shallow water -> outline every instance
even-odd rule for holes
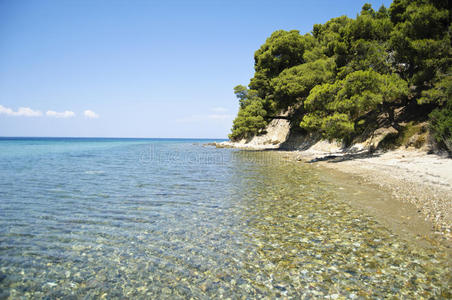
[[[331,178],[331,174],[310,165],[285,161],[280,154],[271,152],[250,152],[202,147],[203,141],[177,140],[58,140],[23,139],[19,140],[0,140],[0,298],[125,298],[205,298],[220,297],[245,298],[313,296],[337,298],[382,297],[394,295],[401,297],[450,297],[451,281],[449,251],[439,246],[427,248],[403,240],[375,219],[350,205],[354,197],[384,197],[379,192],[357,187],[344,192]]]

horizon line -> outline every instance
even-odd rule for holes
[[[226,138],[206,138],[188,137],[190,138],[184,137],[111,137],[105,136],[107,137],[95,136],[0,136],[0,138],[90,138],[94,139],[97,138],[102,139],[100,138],[106,139],[110,138],[111,139],[186,139],[201,140],[199,139],[212,140],[218,139],[229,140]]]

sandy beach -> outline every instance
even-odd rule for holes
[[[451,226],[452,222],[452,160],[438,155],[428,155],[424,152],[413,150],[399,150],[382,153],[375,153],[371,155],[364,153],[353,154],[340,152],[330,152],[314,150],[294,151],[295,159],[307,163],[313,163],[358,177],[364,182],[375,185],[392,193],[393,197],[414,206],[418,213],[433,224],[433,231],[447,240],[452,240]]]

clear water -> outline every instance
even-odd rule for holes
[[[107,298],[219,298],[306,297],[359,298],[395,296],[412,298],[425,297],[450,297],[451,282],[449,249],[420,247],[405,242],[375,220],[350,206],[353,195],[377,197],[379,193],[364,195],[357,190],[338,193],[338,187],[319,170],[307,164],[285,161],[278,152],[246,152],[201,146],[207,140],[131,139],[4,139],[0,139],[0,298]]]

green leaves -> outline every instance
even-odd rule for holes
[[[429,103],[435,104],[441,106],[445,105],[448,101],[448,100],[452,99],[452,70],[449,70],[449,74],[441,74],[437,75],[437,80],[432,88],[427,90],[423,91],[420,98],[418,99],[418,103],[423,104],[431,104]]]
[[[240,106],[238,115],[233,122],[232,132],[229,136],[230,139],[234,141],[250,137],[255,135],[267,125],[266,116],[267,116],[267,112],[264,106],[267,103],[259,97],[256,90],[249,89],[241,85],[239,85],[234,88],[234,92],[239,101]]]
[[[334,113],[331,115],[323,118],[321,125],[321,130],[324,136],[329,139],[335,139],[335,138],[339,139],[346,138],[354,132],[354,123],[347,114],[341,113]]]
[[[448,97],[447,101],[443,106],[436,109],[429,115],[430,119],[430,127],[434,134],[436,141],[444,145],[451,155],[452,153],[452,97]]]
[[[309,112],[319,111],[326,110],[328,106],[335,98],[341,86],[337,83],[331,84],[326,84],[318,85],[314,87],[311,91],[304,104],[305,109]]]
[[[450,18],[450,12],[441,1],[425,1],[419,0],[415,1],[399,0],[392,4],[390,9],[391,19],[395,24],[394,30],[391,33],[390,45],[394,52],[395,59],[398,64],[403,64],[407,67],[401,71],[403,76],[410,79],[410,83],[418,87],[418,90],[423,90],[431,84],[437,71],[446,71],[451,64],[451,41]]]
[[[302,35],[296,30],[287,31],[279,30],[273,33],[255,53],[255,73],[249,84],[249,88],[239,85],[233,90],[239,100],[240,110],[234,122],[231,139],[248,138],[262,131],[274,114],[296,106],[299,116],[290,116],[301,121],[300,126],[309,131],[319,131],[327,139],[349,139],[363,130],[374,130],[376,126],[376,116],[385,110],[392,123],[395,108],[408,104],[429,105],[425,111],[425,115],[435,107],[439,107],[431,116],[433,129],[441,136],[450,136],[450,104],[446,105],[452,97],[452,35],[451,16],[447,0],[394,0],[389,9],[383,6],[376,12],[369,3],[363,5],[361,12],[354,20],[345,16],[334,18],[323,24],[314,24],[311,34]]]
[[[376,109],[384,103],[391,103],[408,95],[408,88],[407,83],[398,76],[394,74],[390,75],[383,75],[370,69],[366,71],[357,71],[350,74],[343,80],[337,81],[333,84],[325,84],[314,87],[304,103],[304,107],[308,113],[304,116],[300,126],[307,130],[319,129],[327,139],[342,139],[353,133],[355,128],[354,123],[356,122],[366,114]],[[318,128],[313,128],[314,123],[318,125]],[[322,118],[316,121],[315,118]]]
[[[307,97],[311,89],[315,86],[329,81],[333,79],[334,75],[333,71],[335,67],[335,62],[331,59],[321,59],[313,62],[303,64],[287,69],[280,73],[280,75],[272,80],[271,84],[274,91],[274,98],[280,108],[286,108],[291,105],[302,100]]]
[[[261,101],[256,90],[250,90],[244,86],[243,85],[239,85],[234,88],[234,93],[239,100],[240,108],[244,108],[249,105],[252,101],[256,100]]]
[[[248,138],[257,134],[260,130],[264,129],[267,124],[265,117],[267,113],[264,108],[262,102],[260,98],[251,99],[249,104],[239,110],[238,115],[233,122],[232,132],[229,136],[230,139],[234,141],[239,140],[244,138]]]
[[[275,77],[282,71],[287,68],[303,63],[303,54],[306,48],[312,41],[300,35],[298,30],[294,30],[288,31],[280,30],[273,33],[260,48],[260,49],[255,52],[255,72],[261,72],[269,78]]]

